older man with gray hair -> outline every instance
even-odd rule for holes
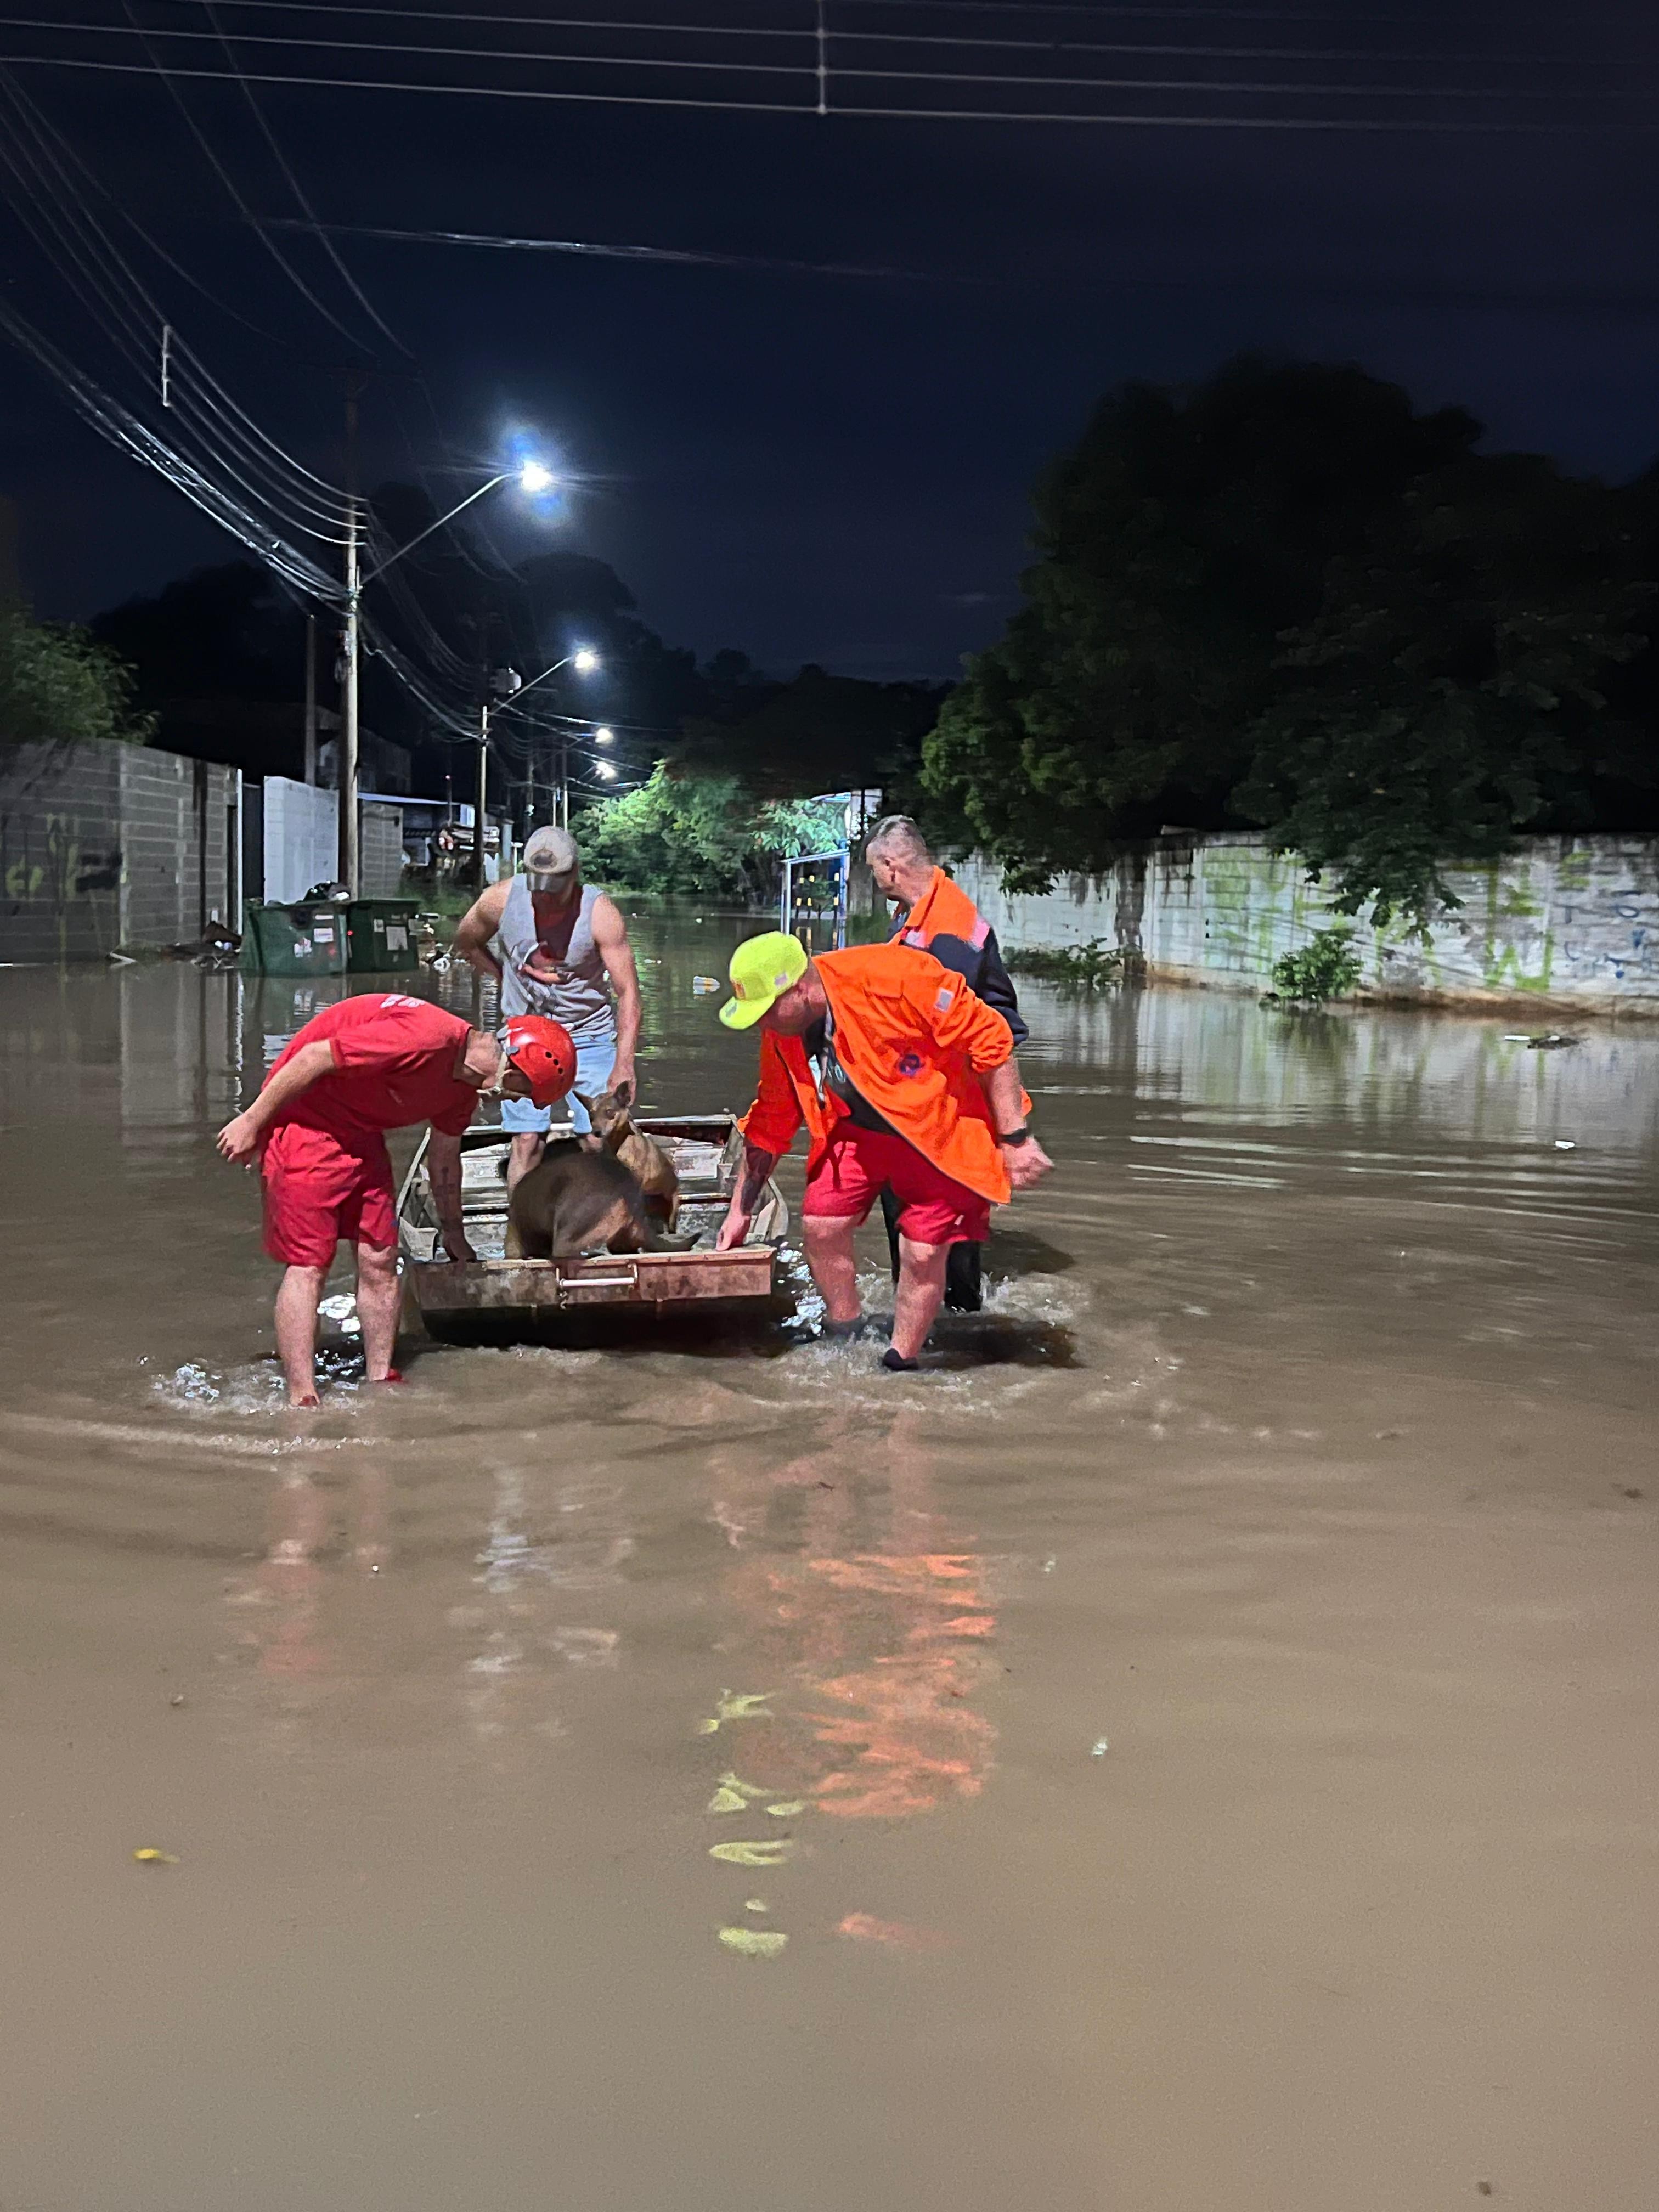
[[[895,813],[878,819],[866,841],[866,854],[878,894],[896,906],[891,939],[929,953],[948,969],[963,976],[971,990],[1007,1021],[1017,1053],[1029,1036],[995,934],[964,892],[936,863],[918,824],[908,816]],[[982,1304],[981,1244],[965,1242],[951,1246],[944,1303],[953,1311],[978,1311]],[[898,1206],[890,1189],[881,1196],[896,1280],[898,1267]]]

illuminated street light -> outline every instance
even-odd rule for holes
[[[532,459],[522,464],[518,474],[518,482],[520,489],[529,494],[537,494],[550,489],[556,481],[553,472],[540,463]]]
[[[603,780],[609,781],[616,780],[617,771],[614,764],[607,761],[601,761],[595,763],[595,774]]]
[[[594,741],[599,746],[608,747],[615,742],[614,732],[607,726],[601,726],[594,731]]]
[[[599,665],[599,654],[591,648],[583,647],[576,651],[571,657],[571,661],[578,672],[586,674],[597,670]]]

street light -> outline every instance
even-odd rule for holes
[[[595,763],[595,773],[601,779],[607,781],[616,780],[618,772],[614,763],[608,761],[599,761]]]
[[[488,748],[492,705],[487,699],[481,710],[478,772],[477,821],[475,845],[476,880],[480,890],[483,884],[483,840],[488,766]],[[592,648],[581,646],[522,684],[515,684],[509,697],[501,700],[501,707],[516,704],[526,692],[568,666],[585,675],[599,670],[601,658]],[[561,763],[558,812],[562,826],[568,826],[568,738],[561,739]]]
[[[594,743],[602,747],[610,747],[615,741],[613,731],[607,726],[600,726],[593,732]]]
[[[532,459],[495,475],[365,574],[359,569],[358,505],[355,495],[349,501],[345,563],[346,600],[343,642],[343,676],[339,771],[339,864],[341,876],[353,898],[361,891],[358,806],[360,744],[358,678],[362,595],[365,586],[471,506],[512,478],[529,494],[548,489],[556,480],[552,471]]]

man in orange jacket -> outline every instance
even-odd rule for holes
[[[1024,1045],[1029,1034],[994,933],[964,891],[936,864],[916,823],[904,815],[888,815],[877,823],[866,845],[866,856],[877,891],[897,908],[890,939],[930,952],[946,967],[963,975],[973,991],[1008,1021],[1016,1053]],[[947,1309],[979,1311],[982,1304],[981,1245],[968,1241],[952,1247],[947,1268],[945,1300]],[[898,1271],[898,1206],[891,1191],[884,1191],[881,1199],[896,1280]]]
[[[891,1186],[900,1206],[900,1264],[892,1340],[884,1365],[912,1370],[942,1303],[950,1246],[988,1234],[991,1206],[1033,1184],[1053,1165],[1024,1125],[1009,1024],[932,955],[898,945],[848,949],[810,958],[797,939],[773,931],[738,945],[730,965],[733,996],[720,1011],[727,1026],[763,1030],[758,1097],[744,1120],[745,1163],[718,1242],[722,1249],[742,1243],[770,1172],[804,1122],[810,1134],[803,1229],[805,1253],[833,1334],[850,1333],[860,1318],[854,1255],[854,1235],[884,1187]]]

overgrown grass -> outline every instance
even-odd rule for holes
[[[1081,945],[1065,947],[1030,947],[1005,951],[1005,963],[1010,972],[1054,983],[1073,993],[1090,994],[1139,978],[1144,972],[1144,960],[1136,953],[1096,938]]]
[[[1280,957],[1273,968],[1272,977],[1275,990],[1264,1003],[1285,1002],[1316,1006],[1352,994],[1364,973],[1361,957],[1352,950],[1351,930],[1343,927],[1317,932],[1305,946]]]

